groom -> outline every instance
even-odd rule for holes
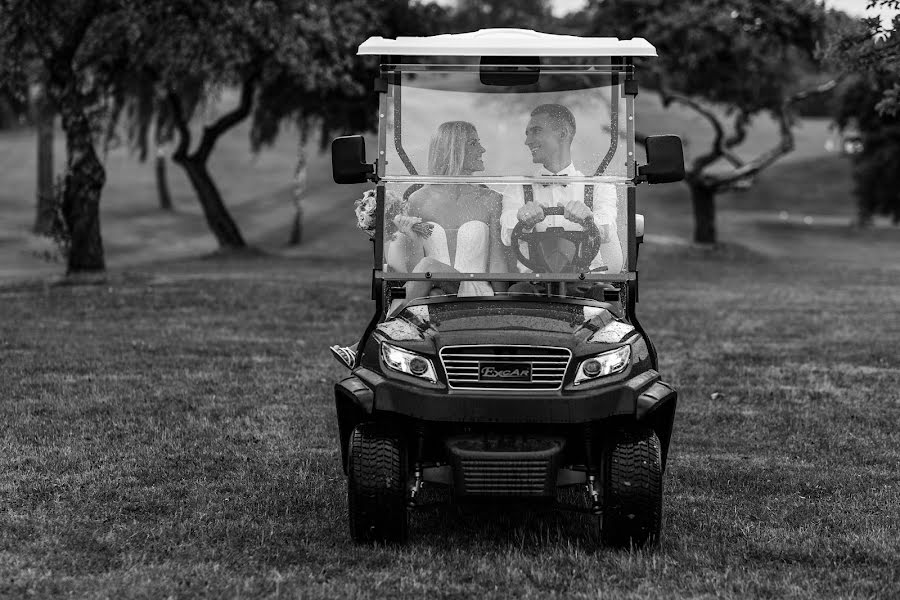
[[[582,230],[581,222],[593,217],[601,236],[599,251],[590,264],[590,270],[606,266],[609,273],[619,273],[623,265],[623,257],[616,226],[617,198],[615,187],[609,184],[593,184],[585,195],[585,183],[513,186],[504,195],[501,219],[501,239],[505,246],[511,245],[511,232],[518,222],[522,222],[526,231],[543,231],[548,227],[561,227],[567,230]],[[541,165],[539,176],[584,176],[572,164],[571,147],[576,131],[575,118],[569,109],[560,104],[543,104],[532,110],[525,132],[525,143],[531,153],[533,163]],[[510,292],[526,292],[539,291],[533,283],[521,282],[510,287]],[[564,209],[564,216],[545,216],[543,208],[558,206]],[[529,272],[528,268],[518,262],[517,267],[520,272]]]

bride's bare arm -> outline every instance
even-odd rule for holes
[[[424,257],[424,250],[421,237],[412,231],[413,225],[422,221],[420,214],[419,192],[415,192],[410,199],[406,214],[401,214],[394,217],[394,224],[397,230],[392,240],[387,242],[385,250],[385,260],[390,270],[397,272],[410,272],[414,266]]]
[[[408,272],[424,255],[421,242],[415,235],[409,236],[403,233],[397,233],[394,237],[387,245],[385,252],[385,260],[390,270],[396,272]]]

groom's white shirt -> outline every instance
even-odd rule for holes
[[[623,256],[617,229],[617,196],[615,186],[607,183],[594,184],[593,215],[597,226],[607,225],[609,233],[608,241],[601,244],[599,252],[589,266],[593,269],[605,264],[608,268],[607,273],[619,273],[623,266]],[[564,206],[574,200],[584,202],[585,183],[571,183],[564,185],[552,185],[532,184],[534,201],[546,207],[554,207],[560,204]],[[501,239],[504,245],[509,246],[511,242],[511,232],[518,222],[517,212],[525,204],[523,185],[510,185],[499,191],[503,194],[501,221]],[[546,218],[535,226],[534,231],[543,231],[548,227],[561,227],[566,230],[580,231],[583,227],[560,216],[546,216]],[[553,173],[543,167],[536,175],[543,176],[564,175],[580,177],[584,175],[571,164],[557,173]],[[518,262],[519,272],[529,272],[528,268]],[[527,255],[527,246],[521,243],[523,254]]]

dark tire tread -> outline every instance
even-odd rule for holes
[[[408,473],[406,448],[403,439],[388,428],[378,423],[368,422],[357,425],[350,437],[348,453],[348,494],[349,522],[352,540],[360,542],[404,543],[408,533],[408,513],[406,503],[406,491]]]
[[[656,433],[646,427],[616,431],[606,441],[602,458],[604,490],[604,501],[601,531],[601,540],[604,545],[619,548],[637,548],[657,545],[660,538],[662,514],[662,483],[661,446]]]

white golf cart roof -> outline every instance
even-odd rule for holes
[[[358,55],[386,55],[473,56],[612,56],[657,57],[656,48],[642,37],[625,40],[608,37],[583,37],[542,33],[526,29],[497,28],[457,34],[446,34],[424,37],[399,37],[395,39],[386,39],[382,37],[371,37],[360,45]]]

